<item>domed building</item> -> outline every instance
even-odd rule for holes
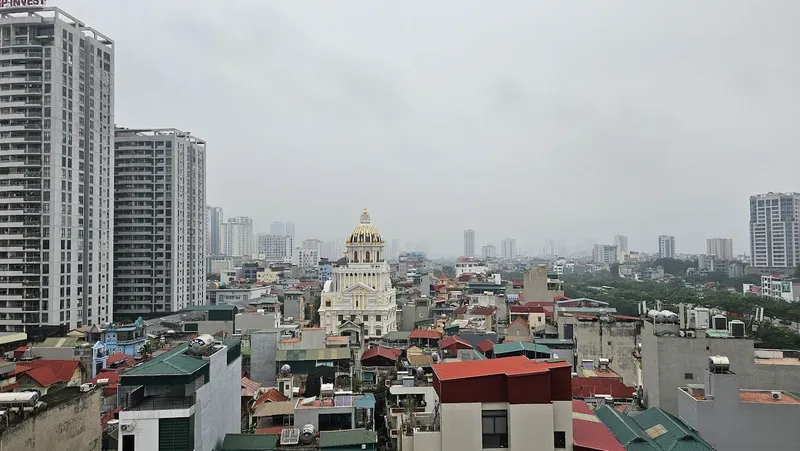
[[[321,302],[319,310],[321,326],[325,328],[328,334],[344,334],[359,333],[363,325],[363,336],[356,337],[362,341],[368,338],[376,338],[396,330],[396,294],[390,279],[390,268],[385,259],[385,243],[375,226],[371,224],[369,213],[365,208],[360,219],[360,224],[356,226],[346,240],[345,264],[332,268],[331,280],[326,281],[321,296]]]

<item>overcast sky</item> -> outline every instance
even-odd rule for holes
[[[267,231],[272,220],[295,221],[299,238],[340,239],[349,233],[365,205],[385,237],[413,242],[426,238],[433,253],[461,253],[464,228],[476,229],[477,247],[515,236],[519,248],[540,247],[545,238],[612,243],[613,234],[628,234],[632,250],[655,251],[659,234],[676,235],[677,252],[704,252],[707,236],[732,237],[736,253],[748,250],[748,196],[761,191],[799,191],[800,42],[798,1],[591,1],[365,1],[49,0],[116,41],[116,124],[129,127],[178,127],[207,140],[207,201],[224,209],[225,216],[251,215],[258,231]]]

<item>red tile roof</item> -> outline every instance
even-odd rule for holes
[[[608,429],[596,416],[586,403],[580,400],[573,400],[573,438],[574,446],[583,449],[599,451],[625,451],[625,449]]]
[[[583,398],[592,397],[599,394],[611,395],[613,398],[622,399],[629,399],[633,397],[634,392],[634,388],[624,385],[619,379],[591,377],[572,377],[572,393],[575,398]]]
[[[509,327],[514,324],[517,323],[522,324],[526,329],[530,329],[530,325],[529,324],[523,317],[519,316],[509,324]]]
[[[436,340],[440,339],[442,335],[439,331],[431,329],[416,329],[411,332],[408,338],[410,339],[414,338],[423,339],[436,339]]]
[[[465,314],[467,311],[467,307],[466,305],[462,305],[458,307],[453,311],[453,314],[457,315],[460,314]]]
[[[275,434],[280,435],[283,429],[291,429],[294,427],[292,426],[275,426],[273,427],[257,428],[256,430],[256,434]]]
[[[569,367],[569,363],[561,361],[557,362],[535,361],[523,356],[516,356],[503,358],[445,363],[431,365],[439,381],[495,375],[503,374],[507,376],[516,376],[548,372],[550,368]]]
[[[481,352],[485,354],[488,351],[492,349],[494,344],[491,340],[487,339],[477,345],[477,349]]]
[[[241,377],[241,397],[252,397],[258,392],[262,385],[263,384],[253,381],[246,377]]]
[[[467,342],[460,338],[456,336],[451,335],[439,340],[438,344],[440,349],[460,344],[466,349],[472,349],[472,346]]]
[[[544,307],[538,306],[526,306],[528,305],[522,306],[516,305],[511,307],[511,313],[518,313],[522,314],[533,313],[545,313]]]
[[[396,361],[401,354],[403,350],[396,349],[392,349],[381,346],[376,346],[369,349],[363,353],[360,360],[363,361],[378,356],[394,361]]]
[[[570,300],[571,298],[564,296],[555,296],[553,300],[557,302],[557,301]]]
[[[109,381],[107,387],[115,387],[118,385],[120,374],[116,372],[111,371],[109,372],[103,372],[99,373],[96,377],[90,380],[89,382],[96,384],[99,379],[108,379]]]
[[[485,306],[475,306],[470,309],[470,314],[474,315],[478,315],[489,316],[494,314],[495,310],[493,307]]]
[[[115,353],[117,354],[112,354],[108,356],[106,360],[106,364],[109,365],[121,362],[128,359],[132,357],[132,356],[122,353]]]
[[[17,364],[15,372],[16,375],[25,374],[42,387],[48,387],[58,382],[69,382],[78,366],[79,362],[71,360],[35,360],[22,364]]]
[[[252,408],[254,408],[260,405],[265,402],[281,402],[290,400],[275,388],[270,388],[257,399]]]

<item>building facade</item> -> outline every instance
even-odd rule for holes
[[[614,240],[614,244],[617,248],[617,255],[616,259],[619,263],[625,261],[626,257],[629,253],[628,237],[623,235],[615,235]]]
[[[608,245],[596,244],[593,248],[593,262],[601,264],[610,264],[618,261],[618,249],[616,245]]]
[[[112,321],[111,282],[113,247],[112,191],[113,187],[114,67],[114,44],[110,39],[58,8],[29,8],[3,8],[0,12],[0,83],[2,90],[0,97],[0,270],[0,331],[21,331],[48,325],[65,325],[71,329],[86,324]]]
[[[658,237],[659,247],[659,258],[675,258],[676,254],[675,247],[675,238],[676,237],[672,236],[663,235]]]
[[[256,251],[259,255],[259,257],[272,262],[284,262],[291,263],[294,247],[292,237],[286,235],[264,234],[259,234],[256,239],[257,243],[257,247]]]
[[[190,305],[203,305],[205,297],[205,244],[206,234],[205,189],[205,168],[206,146],[203,140],[176,129],[133,129],[117,128],[115,137],[114,224],[114,306],[118,314],[132,316],[157,312],[173,312]]]
[[[277,221],[270,224],[270,234],[275,235],[285,235],[286,233],[286,227],[285,223]]]
[[[211,256],[220,255],[222,254],[221,238],[222,226],[224,220],[223,213],[223,209],[220,207],[206,206],[206,254]]]
[[[346,264],[332,268],[331,279],[324,284],[319,311],[321,324],[329,334],[339,334],[339,327],[344,321],[360,322],[363,328],[364,338],[378,338],[386,334],[397,330],[396,317],[396,293],[391,283],[389,266],[385,259],[385,243],[379,232],[371,223],[371,218],[365,208],[359,223],[346,241]]]
[[[750,249],[752,266],[759,268],[795,268],[800,262],[800,193],[768,193],[755,195],[750,197]]]
[[[223,254],[233,256],[244,256],[251,257],[255,250],[253,230],[253,219],[244,216],[230,218],[222,226],[222,240]]]
[[[711,238],[707,240],[707,254],[715,256],[715,260],[730,261],[734,259],[732,243],[732,239],[722,238]]]
[[[476,256],[475,251],[475,230],[471,229],[465,229],[464,232],[464,254],[463,256],[467,258],[471,258]]]
[[[517,255],[516,246],[516,239],[508,238],[501,241],[501,255],[502,259],[506,260],[515,259]]]
[[[298,256],[298,266],[301,268],[313,268],[317,267],[320,259],[320,255],[318,249],[306,249],[302,248],[297,250]]]
[[[492,259],[496,258],[497,254],[496,246],[492,245],[485,245],[481,247],[481,254],[482,258],[487,259]]]

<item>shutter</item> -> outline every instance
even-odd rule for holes
[[[159,420],[159,451],[193,451],[194,447],[194,415],[188,418],[168,418]]]

